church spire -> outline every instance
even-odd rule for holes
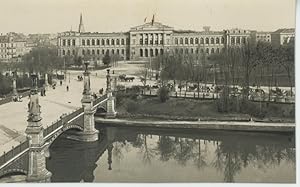
[[[83,23],[82,14],[81,12],[80,17],[79,30],[78,31],[79,33],[84,32],[85,32],[84,26]]]

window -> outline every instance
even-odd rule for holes
[[[242,39],[242,43],[245,44],[246,42],[246,37],[243,37]]]
[[[85,54],[85,50],[83,48],[82,53],[83,57]]]
[[[233,36],[231,39],[231,44],[235,44],[235,38]]]
[[[211,38],[211,44],[214,44],[214,38]]]
[[[160,49],[160,53],[162,56],[164,52],[163,49]]]
[[[195,40],[195,44],[199,44],[199,39],[197,37]]]
[[[107,46],[108,45],[110,45],[110,42],[108,38],[106,41]]]
[[[75,39],[72,40],[72,45],[75,46]]]
[[[145,49],[145,57],[148,57],[148,49]]]
[[[93,49],[92,51],[92,55],[95,55],[95,50]]]
[[[102,55],[106,54],[105,53],[105,50],[103,48],[102,50]]]
[[[175,38],[175,44],[178,45],[178,38]]]
[[[75,55],[75,50],[72,50],[72,55]]]
[[[122,55],[124,55],[124,49],[122,49]]]
[[[216,53],[220,53],[219,48],[217,48],[216,51]]]
[[[205,41],[206,44],[209,44],[209,38],[206,38]]]
[[[68,50],[67,53],[68,56],[70,56],[70,50]]]
[[[155,49],[155,56],[158,56],[158,49]]]
[[[105,45],[105,40],[103,38],[101,41],[101,45],[105,46],[103,45]]]
[[[66,41],[67,40],[63,39],[62,44],[64,47],[66,45]]]
[[[90,44],[90,40],[88,38],[87,43],[88,47]]]
[[[111,40],[111,45],[115,45],[114,39]]]
[[[97,55],[100,55],[100,51],[101,50],[97,49]]]
[[[209,54],[209,48],[206,48],[206,53]]]
[[[100,40],[98,38],[97,40],[97,44],[99,47],[100,43]]]
[[[183,44],[183,38],[180,38],[180,44]]]
[[[153,49],[150,49],[150,56],[153,57]]]
[[[87,51],[87,55],[90,55],[90,50],[88,49]]]
[[[185,44],[188,44],[188,38],[185,38]]]
[[[124,39],[122,39],[121,42],[122,45],[124,45]]]
[[[116,41],[116,45],[120,45],[120,42],[118,38]]]
[[[200,44],[204,44],[204,39],[202,38],[200,38]]]
[[[176,47],[175,52],[177,55],[178,53],[178,49]]]
[[[219,44],[220,42],[218,36],[216,39],[216,44]]]
[[[191,47],[191,52],[193,55],[194,51]]]
[[[117,53],[119,56],[119,49],[117,49]]]
[[[62,50],[62,55],[65,55],[65,50]]]
[[[225,38],[223,36],[221,39],[221,43],[224,44],[225,40]]]
[[[93,38],[92,40],[92,44],[94,47],[95,43],[95,40]]]
[[[211,51],[211,53],[214,53],[214,48],[212,48]]]
[[[113,55],[115,51],[113,50],[115,49],[112,49],[112,53]]]
[[[194,39],[192,38],[190,38],[190,44],[194,44]]]

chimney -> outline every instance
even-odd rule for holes
[[[210,26],[204,26],[203,28],[205,32],[209,32],[210,30]]]

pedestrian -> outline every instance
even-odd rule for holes
[[[60,80],[60,86],[62,86],[62,80]]]
[[[68,91],[69,91],[69,87],[68,84],[66,88],[67,90]]]
[[[46,89],[43,90],[43,95],[46,96],[46,95],[45,92],[46,94]]]

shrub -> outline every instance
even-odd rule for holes
[[[138,111],[139,107],[138,103],[132,100],[128,100],[126,103],[126,108],[125,106],[126,111],[130,113],[134,113],[134,112]]]
[[[161,87],[158,91],[158,96],[161,102],[166,102],[169,98],[169,89],[166,87],[165,86]]]

